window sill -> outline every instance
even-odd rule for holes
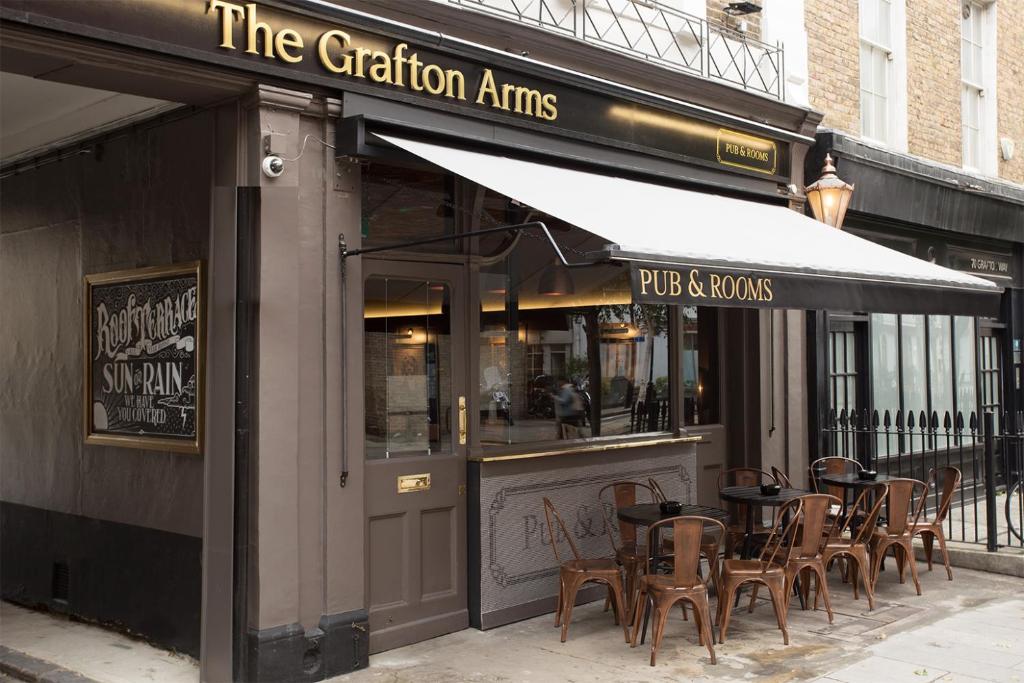
[[[489,455],[480,453],[468,456],[468,460],[472,462],[494,462],[529,459],[569,455],[584,455],[594,453],[673,444],[695,443],[702,440],[702,436],[698,435],[675,437],[670,436],[640,440],[623,441],[600,443],[591,443],[579,442],[571,446],[539,451]]]

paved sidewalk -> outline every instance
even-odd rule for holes
[[[0,668],[5,668],[3,662],[10,660],[10,653],[2,653],[4,648],[49,665],[69,670],[83,677],[104,683],[144,683],[150,681],[162,683],[193,683],[199,679],[197,662],[189,657],[168,652],[109,629],[68,619],[57,615],[30,610],[5,602],[0,602]],[[40,677],[36,680],[72,681],[59,671],[52,676]],[[7,675],[24,679],[28,677],[8,670]],[[26,667],[31,672],[30,661]]]
[[[599,602],[576,608],[567,644],[560,644],[551,614],[486,632],[470,629],[371,657],[371,668],[331,680],[337,683],[443,683],[470,681],[477,683],[534,682],[583,683],[698,681],[789,683],[799,681],[830,683],[1024,683],[1024,596],[1024,579],[955,568],[955,582],[946,581],[942,568],[930,573],[920,564],[923,596],[917,596],[910,581],[900,586],[892,562],[879,581],[877,609],[868,612],[865,598],[854,602],[849,588],[833,573],[830,582],[836,621],[830,626],[824,611],[802,611],[794,600],[789,616],[791,646],[784,646],[769,605],[762,601],[751,615],[743,607],[735,612],[727,643],[715,646],[719,664],[711,667],[703,647],[698,646],[693,625],[673,613],[655,668],[648,665],[649,646],[629,648]],[[13,674],[3,672],[3,661],[25,654],[46,666],[61,667],[71,671],[37,680],[60,682],[91,680],[101,683],[190,682],[199,680],[196,661],[164,651],[106,629],[0,602],[0,683],[6,683]]]

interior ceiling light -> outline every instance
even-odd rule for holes
[[[752,14],[761,12],[762,8],[758,5],[752,2],[745,2],[731,2],[727,4],[723,11],[727,14],[733,16],[738,16]]]

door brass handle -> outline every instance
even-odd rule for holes
[[[463,395],[458,398],[458,436],[460,445],[465,445],[467,442],[467,412],[466,399]]]

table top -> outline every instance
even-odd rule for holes
[[[718,495],[721,499],[729,502],[752,505],[771,506],[778,506],[790,500],[804,495],[808,495],[809,491],[793,488],[782,488],[778,494],[772,495],[765,495],[761,493],[759,486],[735,486],[722,488]]]
[[[888,482],[900,478],[893,476],[879,473],[875,480],[861,480],[856,472],[848,472],[844,473],[823,473],[818,476],[818,480],[825,484],[849,488],[858,488]]]
[[[649,526],[661,520],[681,516],[700,516],[709,517],[727,524],[729,516],[727,512],[718,508],[689,504],[683,504],[680,512],[673,514],[662,513],[658,503],[649,503],[624,507],[617,510],[617,515],[620,520],[642,526]]]

